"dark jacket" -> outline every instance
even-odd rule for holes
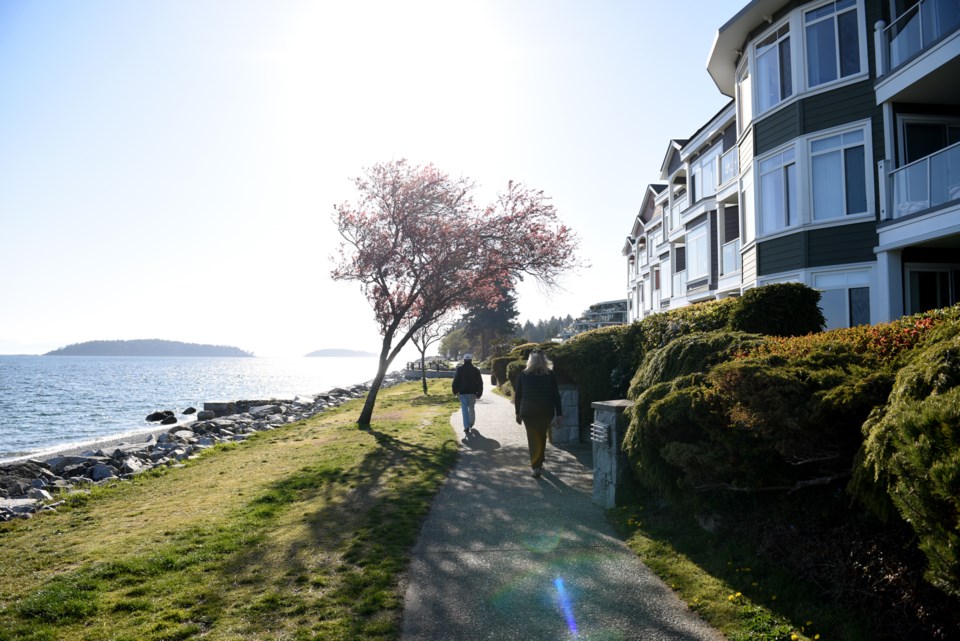
[[[454,395],[467,394],[475,394],[479,399],[483,394],[483,380],[479,369],[474,366],[471,362],[465,361],[462,365],[458,366],[455,373],[452,384],[452,390]]]
[[[555,375],[551,372],[547,374],[533,374],[521,372],[514,389],[516,414],[522,418],[544,418],[548,419],[562,415],[562,403],[557,381]]]

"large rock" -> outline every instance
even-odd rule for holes
[[[89,478],[96,482],[116,477],[117,475],[116,470],[111,466],[100,463],[94,466],[89,472]]]
[[[251,407],[248,411],[251,416],[261,419],[276,414],[281,414],[285,412],[280,405],[264,405],[255,407]]]

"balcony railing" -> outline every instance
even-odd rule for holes
[[[675,200],[670,212],[671,216],[670,229],[679,229],[682,212],[687,208],[688,199],[686,195],[685,195]]]
[[[738,238],[723,245],[722,250],[721,259],[722,263],[721,268],[721,274],[727,275],[741,271],[740,239]]]
[[[737,176],[739,172],[739,151],[737,147],[733,147],[721,156],[721,160],[720,185],[724,185]]]
[[[907,10],[885,29],[884,38],[888,53],[889,69],[894,69],[945,35],[960,27],[960,13],[956,9],[956,3],[948,0],[921,0]]]
[[[896,170],[890,176],[893,187],[893,206],[892,217],[897,218],[935,207],[954,200],[960,200],[960,142]]]
[[[673,285],[672,296],[676,297],[685,296],[686,292],[687,277],[686,270],[673,275]]]

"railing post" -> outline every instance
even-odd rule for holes
[[[889,70],[889,48],[886,43],[885,33],[886,25],[885,20],[880,20],[875,23],[875,30],[874,34],[875,44],[876,75],[878,78],[884,76]]]
[[[887,173],[886,168],[887,164],[886,160],[879,160],[877,164],[878,179],[880,187],[878,190],[879,196],[879,218],[881,221],[888,220],[893,217],[888,215],[888,200],[890,196],[890,178]]]

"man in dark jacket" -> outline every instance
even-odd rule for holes
[[[463,356],[464,363],[457,367],[452,384],[453,394],[458,395],[461,403],[464,431],[466,435],[470,434],[475,422],[475,403],[483,394],[483,380],[479,369],[472,364],[472,354],[468,353]]]

